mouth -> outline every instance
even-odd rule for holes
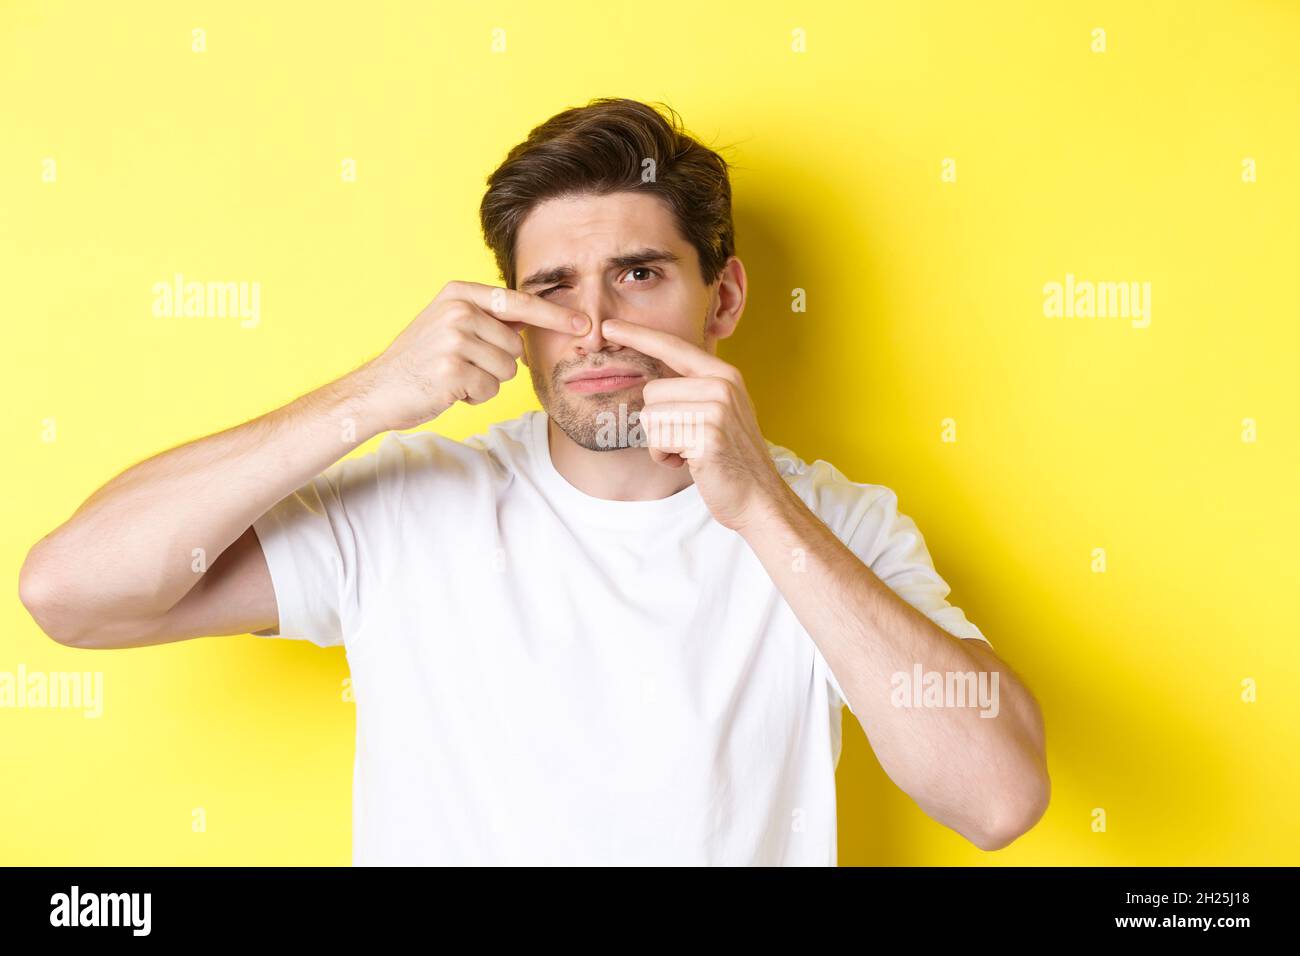
[[[600,393],[625,390],[643,384],[647,378],[644,374],[628,369],[601,369],[581,373],[566,381],[567,388],[575,392],[585,394]]]

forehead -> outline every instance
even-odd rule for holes
[[[672,250],[684,258],[694,250],[679,231],[673,214],[665,201],[650,193],[619,192],[600,196],[590,195],[556,197],[539,204],[526,216],[516,236],[516,275],[521,278],[536,269],[564,265],[594,265],[598,259],[618,254],[629,249],[649,246]]]

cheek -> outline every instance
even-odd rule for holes
[[[522,331],[524,342],[524,362],[530,369],[547,372],[552,369],[568,338],[558,333],[529,326]]]
[[[656,295],[652,294],[655,290],[636,296],[629,296],[625,303],[625,317],[634,322],[693,341],[698,337],[707,302],[703,300],[698,301],[686,290],[678,288]]]
[[[689,342],[698,342],[703,328],[705,307],[694,303],[678,303],[671,312],[665,311],[649,318],[646,324],[684,339]]]

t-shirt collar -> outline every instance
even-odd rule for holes
[[[529,430],[532,457],[539,478],[552,500],[569,515],[592,523],[624,529],[638,529],[677,523],[685,519],[698,520],[708,516],[708,510],[694,482],[670,496],[660,499],[625,501],[600,498],[585,493],[572,484],[555,468],[549,449],[548,428],[549,417],[544,410],[532,410]]]

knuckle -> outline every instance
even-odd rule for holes
[[[469,303],[462,299],[455,299],[448,302],[443,314],[445,323],[454,327],[463,327],[469,320],[472,314],[472,310]]]
[[[431,370],[434,375],[438,378],[446,380],[454,379],[459,374],[462,363],[454,354],[443,354],[434,359]]]
[[[727,365],[711,377],[730,393],[733,389],[737,389],[743,387],[743,381],[737,368],[731,365]]]

